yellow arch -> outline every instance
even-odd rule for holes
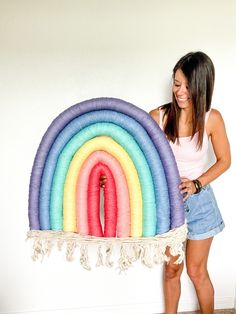
[[[141,187],[137,171],[131,159],[126,151],[116,142],[112,138],[105,136],[98,136],[86,142],[75,154],[71,162],[66,176],[64,188],[63,209],[63,227],[64,231],[76,232],[76,186],[77,178],[84,161],[88,158],[89,155],[95,151],[102,150],[107,152],[115,157],[120,162],[125,174],[128,186],[130,198],[131,218],[131,237],[137,237],[142,236],[142,196]],[[74,194],[74,198],[70,197]]]

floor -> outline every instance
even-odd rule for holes
[[[226,310],[222,309],[224,310],[215,310],[214,313],[219,314],[235,314],[236,312],[236,310],[234,309],[224,309]],[[200,314],[200,311],[194,311],[192,312],[181,312],[178,314]]]

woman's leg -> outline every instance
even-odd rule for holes
[[[186,248],[186,262],[187,272],[195,287],[200,307],[201,314],[210,314],[214,313],[214,291],[213,286],[209,277],[207,266],[208,257],[213,237],[203,240],[188,240]]]
[[[170,257],[169,263],[165,263],[164,270],[164,287],[165,309],[165,313],[168,314],[176,314],[177,312],[181,289],[180,279],[183,268],[183,263],[179,264],[174,264],[178,257],[174,257],[170,255],[169,248],[167,248],[166,253],[166,255]]]

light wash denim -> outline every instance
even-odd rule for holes
[[[215,235],[223,230],[225,226],[219,209],[212,189],[210,185],[206,185],[208,186],[203,187],[200,193],[191,195],[185,200],[184,205],[188,230],[188,239],[193,240],[201,240],[209,238]]]

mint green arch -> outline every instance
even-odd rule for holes
[[[83,129],[76,134],[70,139],[61,152],[57,162],[52,184],[50,204],[50,218],[52,230],[61,230],[63,223],[62,219],[63,206],[64,184],[71,160],[78,149],[89,140],[95,137],[104,135],[112,138],[126,150],[133,162],[137,171],[140,182],[143,202],[143,236],[154,236],[156,233],[156,206],[154,186],[153,180],[150,169],[144,154],[137,143],[129,133],[119,126],[113,123],[100,122],[98,123],[94,123]]]

